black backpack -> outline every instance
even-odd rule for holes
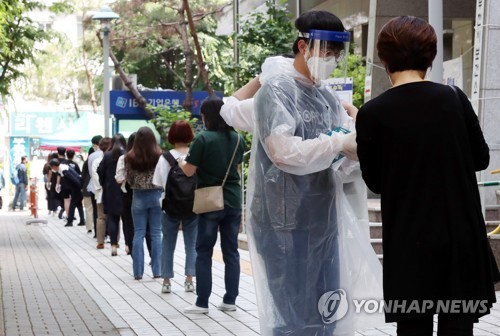
[[[162,209],[170,216],[177,219],[187,219],[197,215],[192,212],[194,200],[194,190],[196,189],[197,181],[196,174],[190,177],[186,176],[179,166],[177,161],[170,152],[165,152],[163,155],[171,167],[169,171],[165,188],[165,197],[162,203]]]

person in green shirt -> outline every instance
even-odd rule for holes
[[[221,185],[230,164],[229,173],[223,188],[224,200],[224,209],[199,215],[196,248],[197,255],[196,262],[196,287],[197,299],[195,304],[185,309],[184,313],[199,314],[208,313],[208,302],[212,287],[212,260],[213,248],[217,240],[217,233],[220,232],[221,246],[225,267],[225,284],[226,292],[218,309],[222,311],[236,311],[235,301],[238,294],[240,271],[238,244],[238,237],[241,221],[241,194],[240,177],[238,171],[238,165],[242,162],[244,150],[244,139],[233,128],[227,125],[220,115],[220,110],[223,104],[222,100],[216,97],[208,97],[201,106],[201,114],[206,130],[198,134],[191,145],[188,156],[179,158],[179,165],[187,176],[197,174],[198,182],[198,188]],[[236,152],[233,162],[230,161],[236,148]]]

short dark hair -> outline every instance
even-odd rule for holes
[[[192,128],[190,124],[184,120],[176,120],[172,125],[169,130],[167,139],[169,143],[173,145],[176,143],[190,143],[194,138],[194,133]]]
[[[344,32],[345,28],[341,20],[337,16],[332,13],[326,11],[318,10],[314,10],[312,11],[304,12],[297,18],[295,22],[295,26],[298,32],[307,33],[312,29],[320,30],[335,31]],[[295,55],[299,53],[298,44],[299,40],[308,40],[307,38],[301,37],[297,37],[293,45],[293,51]],[[343,48],[343,42],[332,42],[332,48],[340,50],[344,49]]]
[[[59,167],[60,163],[60,161],[58,159],[54,158],[49,161],[49,165],[50,167],[55,166]]]
[[[105,152],[109,147],[111,142],[111,138],[107,137],[103,137],[99,142],[99,147],[101,151]]]
[[[101,135],[97,135],[93,137],[92,136],[91,143],[94,145],[98,145],[100,141],[103,137]]]
[[[66,154],[68,159],[70,159],[70,160],[74,158],[75,154],[75,151],[71,149],[67,150]]]
[[[22,156],[21,159],[21,163],[22,163],[27,160],[27,157],[26,156]]]
[[[58,155],[64,156],[66,152],[66,148],[62,146],[58,146],[60,147],[57,147],[57,151]]]
[[[432,64],[437,52],[437,37],[434,28],[424,20],[413,16],[400,16],[392,19],[384,25],[378,35],[377,48],[379,57],[382,62],[390,73],[408,70],[426,71]]]

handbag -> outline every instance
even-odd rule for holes
[[[223,210],[224,208],[223,187],[225,183],[227,178],[233,161],[239,145],[240,139],[239,134],[237,138],[237,143],[235,148],[230,162],[221,186],[213,186],[195,189],[193,209],[193,213],[200,214],[216,211]]]

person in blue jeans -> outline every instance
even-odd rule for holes
[[[132,256],[133,260],[133,271],[135,280],[141,280],[144,272],[144,241],[146,234],[147,227],[149,227],[151,236],[151,265],[154,278],[161,278],[161,210],[160,203],[161,189],[152,183],[155,167],[161,153],[160,148],[152,131],[149,127],[140,127],[136,134],[133,147],[125,156],[125,160],[126,180],[133,191],[132,208],[131,210],[134,224],[134,232]]]
[[[189,146],[194,137],[194,133],[190,124],[182,119],[173,123],[168,133],[168,142],[175,147],[160,157],[156,166],[152,183],[165,189],[161,199],[163,212],[162,217],[162,263],[161,267],[163,282],[161,293],[171,293],[171,284],[170,279],[174,278],[173,262],[179,228],[182,223],[185,251],[185,277],[184,288],[186,292],[194,292],[193,277],[195,275],[196,245],[198,218],[192,211],[196,178],[195,176],[187,178],[183,173],[180,179],[174,178],[182,173],[176,161],[179,157],[187,155]],[[185,183],[182,185],[176,185],[172,180],[178,183]],[[193,188],[189,188],[192,183]]]
[[[26,201],[26,194],[28,182],[27,169],[26,167],[27,159],[24,155],[21,159],[21,163],[16,166],[16,173],[19,181],[16,186],[15,194],[12,205],[12,210],[14,211],[16,207],[18,200],[20,204],[19,207],[22,212]]]
[[[206,130],[198,134],[191,145],[187,157],[179,157],[179,164],[187,176],[197,174],[198,182],[198,188],[221,185],[227,171],[227,178],[223,188],[224,202],[224,209],[217,211],[200,214],[198,220],[198,234],[196,244],[196,272],[197,282],[196,287],[197,299],[195,304],[185,309],[185,313],[199,314],[208,313],[208,305],[212,287],[212,259],[213,249],[217,239],[217,233],[220,232],[220,241],[225,267],[225,273],[224,277],[226,293],[223,297],[223,301],[217,308],[222,311],[236,311],[235,301],[239,292],[240,268],[238,246],[238,235],[241,223],[241,196],[240,177],[238,171],[238,165],[242,162],[244,150],[244,139],[233,128],[227,125],[220,115],[220,110],[223,104],[222,100],[216,97],[209,97],[201,104],[201,114]]]

